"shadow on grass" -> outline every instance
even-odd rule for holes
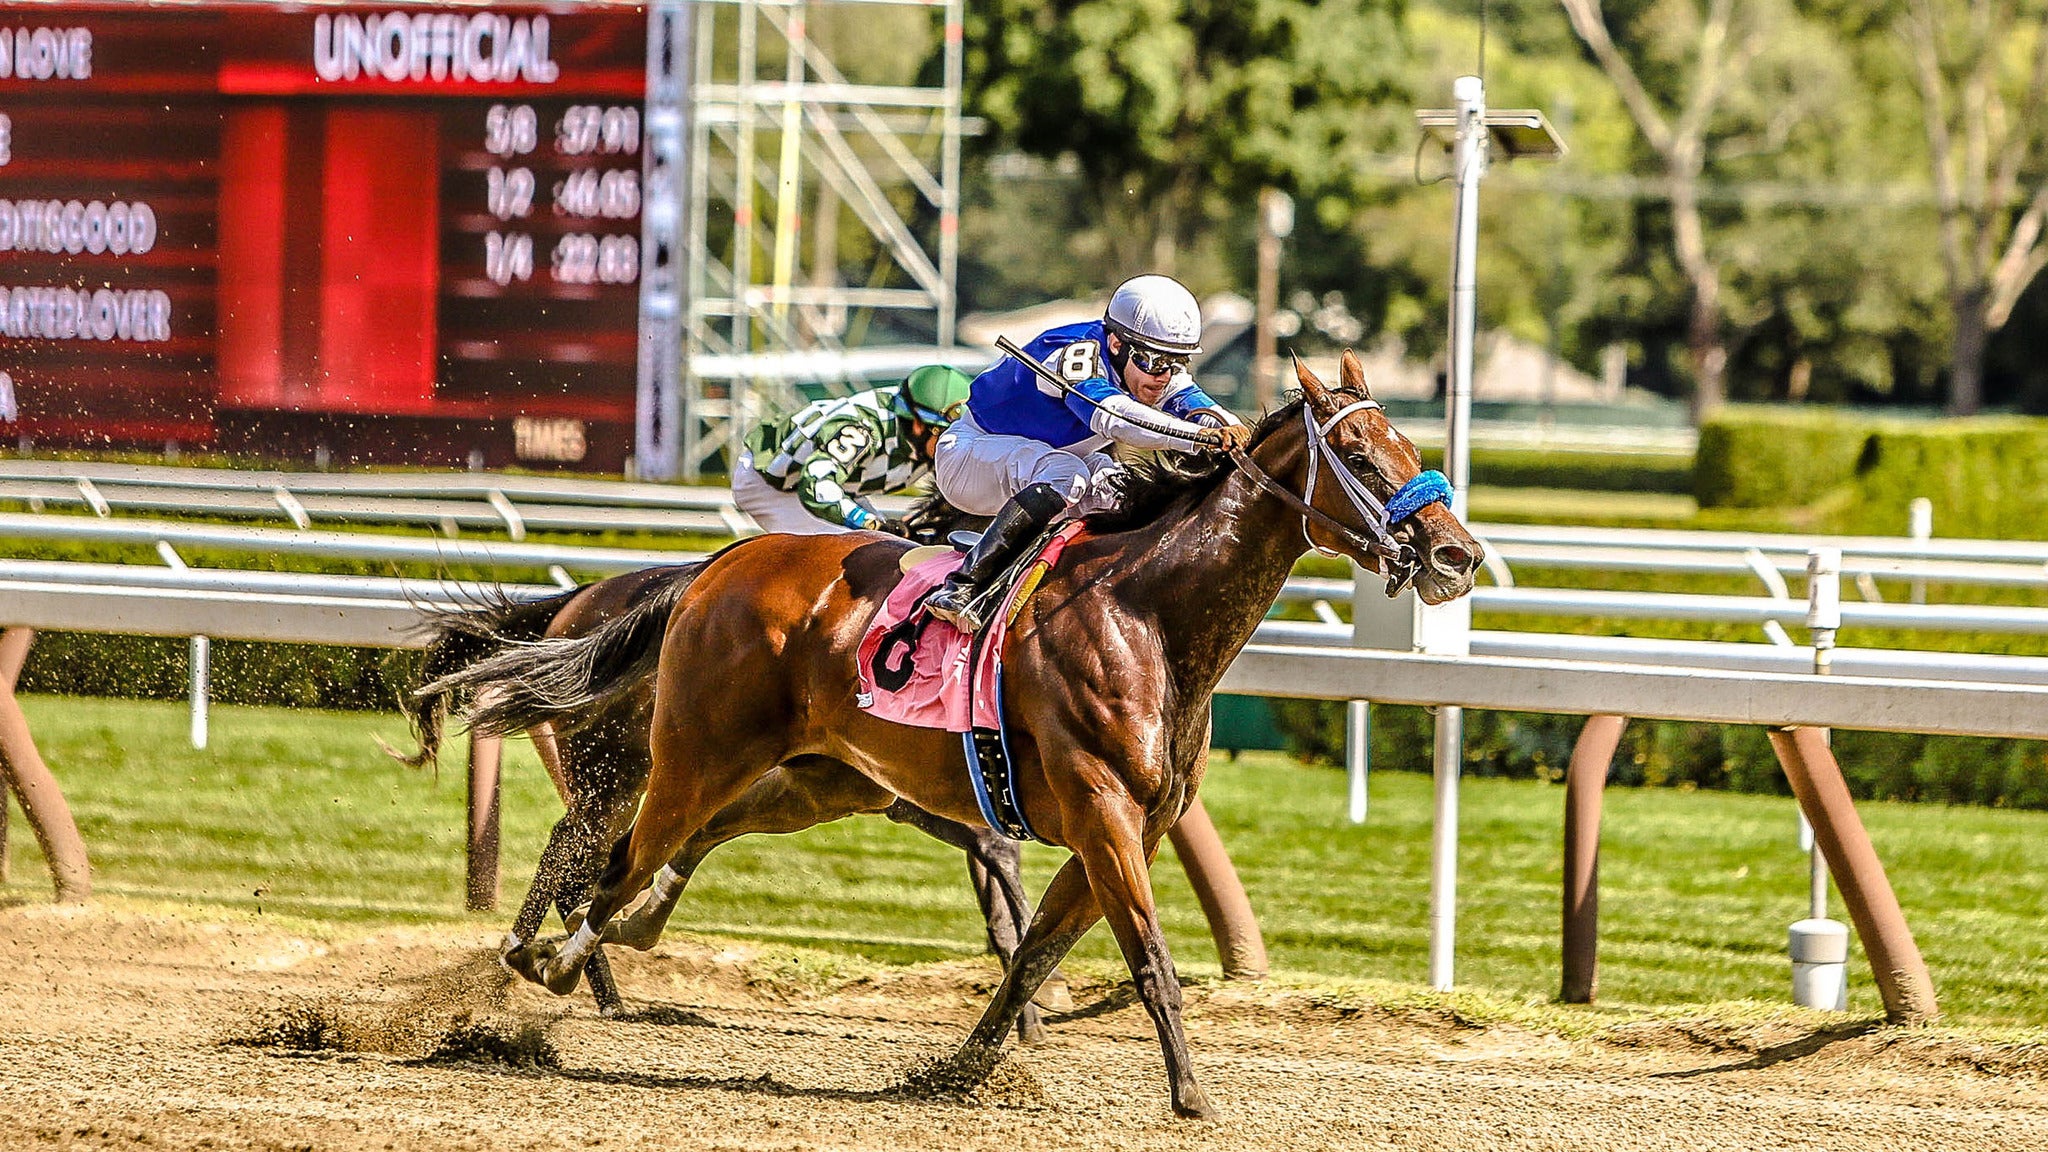
[[[1883,1026],[1882,1021],[1872,1020],[1818,1030],[1810,1035],[1780,1044],[1759,1049],[1742,1061],[1710,1067],[1653,1074],[1653,1078],[1686,1079],[1722,1073],[1759,1070],[1786,1062],[1811,1056],[1840,1041],[1856,1039],[1874,1033]]]

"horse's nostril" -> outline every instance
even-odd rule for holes
[[[1432,560],[1439,569],[1462,572],[1474,566],[1477,561],[1470,551],[1456,544],[1442,544],[1432,550]]]

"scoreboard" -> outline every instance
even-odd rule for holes
[[[0,444],[187,446],[274,457],[442,466],[519,464],[617,472],[632,454],[637,373],[647,11],[635,4],[12,4],[0,3]]]

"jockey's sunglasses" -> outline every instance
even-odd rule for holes
[[[1185,354],[1164,352],[1134,345],[1130,348],[1129,361],[1141,371],[1149,375],[1167,375],[1187,367],[1191,358]]]
[[[957,420],[959,415],[966,405],[966,400],[961,400],[947,407],[943,412],[935,411],[922,405],[913,402],[910,406],[916,418],[927,425],[949,425]]]

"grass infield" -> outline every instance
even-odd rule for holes
[[[506,748],[504,912],[463,913],[464,774],[459,748],[439,774],[411,771],[381,755],[371,736],[404,743],[396,716],[217,706],[208,751],[190,749],[181,704],[26,696],[23,707],[87,837],[99,894],[119,899],[201,905],[339,930],[396,922],[441,922],[476,930],[508,923],[558,800],[525,742]],[[1761,1011],[1790,1001],[1785,926],[1806,914],[1806,868],[1789,799],[1675,790],[1617,789],[1608,794],[1604,841],[1600,989],[1602,1007],[1669,1010],[1746,1000]],[[1357,828],[1345,821],[1342,774],[1264,755],[1229,763],[1218,756],[1202,791],[1258,910],[1278,981],[1414,988],[1426,979],[1430,779],[1391,771],[1374,775],[1370,822]],[[702,869],[674,922],[681,930],[799,945],[852,965],[924,961],[979,951],[980,927],[958,852],[880,819],[861,817],[792,837],[757,837],[722,848]],[[1870,803],[1862,811],[1932,969],[1947,1018],[1959,1026],[2048,1025],[2048,813]],[[1458,981],[1498,1005],[1540,1009],[1557,990],[1562,787],[1538,782],[1473,779],[1463,785]],[[1183,974],[1214,975],[1217,961],[1195,901],[1166,848],[1154,878]],[[47,899],[49,887],[32,835],[14,814],[8,902]],[[1879,1004],[1859,949],[1851,960],[1851,1009],[1873,1015]],[[1115,970],[1114,945],[1099,928],[1081,944],[1079,963]],[[1026,862],[1035,892],[1065,854],[1031,845]]]

